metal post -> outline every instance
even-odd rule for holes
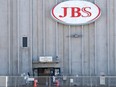
[[[18,77],[14,77],[15,79],[15,87],[16,87],[16,86],[17,82],[16,84],[17,78]]]
[[[8,76],[6,76],[6,86],[4,87],[8,87]]]
[[[48,82],[49,80],[46,76],[46,87],[48,87]]]
[[[51,77],[49,77],[49,87],[51,87]]]

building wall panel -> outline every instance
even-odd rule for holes
[[[86,0],[97,4],[101,9],[102,13],[100,18],[93,23],[85,25],[75,26],[71,26],[62,24],[57,22],[51,18],[50,12],[54,5],[58,3],[67,0],[11,0],[0,0],[0,30],[1,28],[0,37],[0,56],[1,60],[0,63],[4,66],[0,68],[3,71],[0,71],[0,75],[7,75],[5,74],[14,75],[18,75],[25,72],[25,73],[29,71],[30,72],[32,71],[32,61],[38,61],[40,56],[51,56],[54,58],[59,57],[60,61],[60,62],[56,65],[61,67],[61,70],[62,74],[67,75],[99,75],[103,72],[107,75],[115,75],[116,71],[116,55],[115,50],[116,44],[115,33],[116,29],[115,16],[115,11],[116,13],[115,6],[116,2],[113,0],[101,0],[103,1],[95,0]],[[28,37],[28,47],[24,48],[22,46],[22,37]],[[70,36],[75,34],[82,35],[82,37],[75,38]],[[36,69],[39,65],[38,63],[37,66],[33,65]],[[42,66],[41,63],[40,66]]]
[[[97,73],[99,76],[101,72],[105,72],[107,75],[107,65],[103,65],[104,62],[107,63],[107,45],[106,47],[107,42],[107,38],[104,37],[107,37],[107,32],[106,34],[107,30],[106,32],[107,27],[105,26],[107,22],[106,23],[107,19],[106,21],[107,15],[106,11],[107,9],[103,7],[106,7],[107,6],[106,3],[108,1],[104,0],[101,2],[97,0],[96,0],[96,4],[98,4],[102,10],[102,14],[101,18],[97,21],[96,22],[96,39],[95,37],[96,41],[96,54],[97,64],[96,71],[97,69]]]
[[[9,67],[10,69],[9,64],[10,64],[9,61],[9,35],[8,30],[9,32],[8,19],[8,7],[7,0],[2,1],[4,0],[0,0],[0,30],[1,28],[0,37],[0,55],[1,61],[0,59],[0,64],[2,64],[2,67],[0,67],[1,71],[0,75],[8,75],[9,73]]]

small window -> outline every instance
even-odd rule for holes
[[[23,43],[22,41],[23,47],[27,47],[27,37],[23,37]]]

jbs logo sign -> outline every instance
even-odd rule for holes
[[[63,2],[55,6],[54,7],[51,12],[52,17],[59,22],[64,23],[62,24],[76,25],[87,24],[92,22],[96,20],[100,15],[101,14],[100,9],[98,6],[90,2],[84,1],[66,1],[64,2]]]
[[[87,9],[91,9],[91,7],[82,7],[84,8],[74,7],[62,7],[63,11],[63,16],[61,15],[58,16],[61,18],[68,16],[67,15],[67,10],[70,8],[71,12],[70,17],[73,17],[71,18],[76,17],[74,18],[79,17],[81,17],[79,16],[84,17],[90,17],[92,13],[89,11],[87,11]],[[87,15],[85,15],[81,14],[84,13]],[[81,12],[82,10],[82,13]]]

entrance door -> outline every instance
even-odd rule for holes
[[[34,75],[34,76],[38,76],[38,78],[37,78],[39,82],[39,85],[43,86],[53,84],[51,82],[53,82],[53,78],[48,76],[56,76],[60,75],[60,68],[35,68],[33,69]],[[50,81],[50,80],[51,80],[52,81]]]

